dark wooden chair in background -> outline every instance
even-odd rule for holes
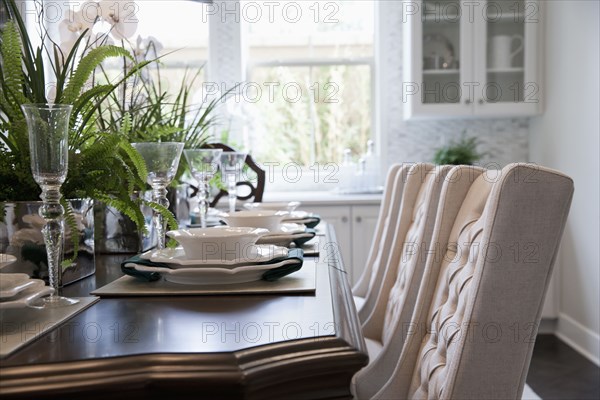
[[[237,182],[237,187],[246,187],[250,191],[247,193],[237,195],[238,200],[245,201],[251,200],[254,202],[262,202],[264,192],[266,177],[265,171],[257,165],[250,155],[247,155],[245,162],[249,169],[253,171],[256,175],[256,182],[247,181]],[[221,149],[225,152],[232,152],[236,150],[222,143],[211,143],[203,146],[203,148]],[[223,196],[228,196],[228,190],[221,189],[219,192],[210,203],[210,207],[215,207]]]

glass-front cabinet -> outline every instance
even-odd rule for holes
[[[404,69],[403,98],[406,119],[428,118],[525,116],[538,114],[541,110],[541,75],[538,64],[541,54],[540,32],[542,20],[539,0],[423,0],[405,3],[403,11],[404,35]]]

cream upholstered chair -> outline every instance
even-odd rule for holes
[[[381,256],[379,249],[387,237],[388,228],[390,221],[390,212],[397,207],[394,206],[396,199],[400,198],[398,191],[401,195],[403,185],[403,181],[397,182],[397,178],[398,174],[403,167],[401,164],[393,164],[388,171],[384,188],[383,196],[373,238],[368,257],[361,275],[352,289],[353,296],[356,307],[360,309],[364,303],[374,272],[376,261],[378,264]],[[402,187],[398,187],[400,183]],[[404,168],[409,168],[405,165]]]
[[[488,171],[480,176],[471,187],[453,222],[449,224],[455,207],[447,202],[443,211],[449,218],[443,217],[433,240],[440,243],[440,253],[429,255],[413,316],[407,327],[405,345],[392,376],[372,398],[385,399],[520,399],[524,387],[546,291],[573,194],[573,181],[557,171],[525,164],[511,164],[495,174]]]
[[[402,351],[405,337],[404,333],[411,319],[425,267],[427,256],[436,247],[432,239],[435,228],[439,226],[438,219],[442,217],[438,212],[439,204],[449,201],[458,208],[475,178],[484,171],[480,168],[461,166],[456,167],[442,166],[427,171],[424,181],[419,190],[416,202],[407,219],[409,222],[405,237],[397,242],[390,260],[393,265],[389,267],[372,313],[363,325],[363,329],[370,358],[369,365],[355,375],[353,390],[358,399],[371,398],[391,377]]]
[[[364,324],[375,309],[382,290],[389,289],[385,279],[390,279],[390,268],[397,268],[399,254],[398,245],[403,242],[411,223],[416,203],[422,186],[429,172],[435,167],[431,164],[425,163],[415,163],[402,169],[397,178],[397,183],[395,205],[390,212],[390,220],[386,237],[386,242],[379,247],[379,256],[363,306],[358,311],[359,319]]]

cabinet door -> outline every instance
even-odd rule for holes
[[[308,206],[301,209],[319,214],[324,221],[330,224],[334,227],[339,248],[345,268],[349,275],[349,279],[351,278],[353,261],[352,258],[352,242],[351,219],[351,206]]]
[[[372,205],[374,206],[352,206],[352,258],[353,262],[352,269],[352,284],[355,284],[364,269],[371,247],[379,213],[380,206]]]
[[[542,22],[540,4],[537,0],[494,0],[479,2],[474,8],[476,17],[474,39],[475,43],[474,58],[475,81],[479,86],[474,88],[475,98],[475,115],[480,116],[492,116],[507,115],[514,116],[538,114],[541,105],[540,76],[538,72],[539,30]]]
[[[473,21],[465,11],[463,2],[459,0],[424,0],[413,2],[407,2],[404,12],[405,23],[404,40],[404,59],[406,63],[404,73],[403,101],[407,106],[404,113],[405,119],[453,117],[471,115],[473,111],[472,100],[467,94],[472,75],[472,41]]]

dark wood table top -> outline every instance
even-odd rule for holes
[[[271,398],[288,399],[351,398],[349,387],[352,376],[367,363],[366,351],[348,282],[339,253],[334,251],[335,235],[329,227],[327,238],[321,241],[321,257],[305,261],[317,263],[317,286],[315,294],[281,295],[237,295],[178,297],[104,298],[68,321],[0,362],[0,397],[5,398],[104,398],[112,394],[122,397],[215,398]],[[121,276],[119,265],[124,256],[97,256],[95,275],[67,287],[62,292],[68,296],[87,296],[93,290]]]

